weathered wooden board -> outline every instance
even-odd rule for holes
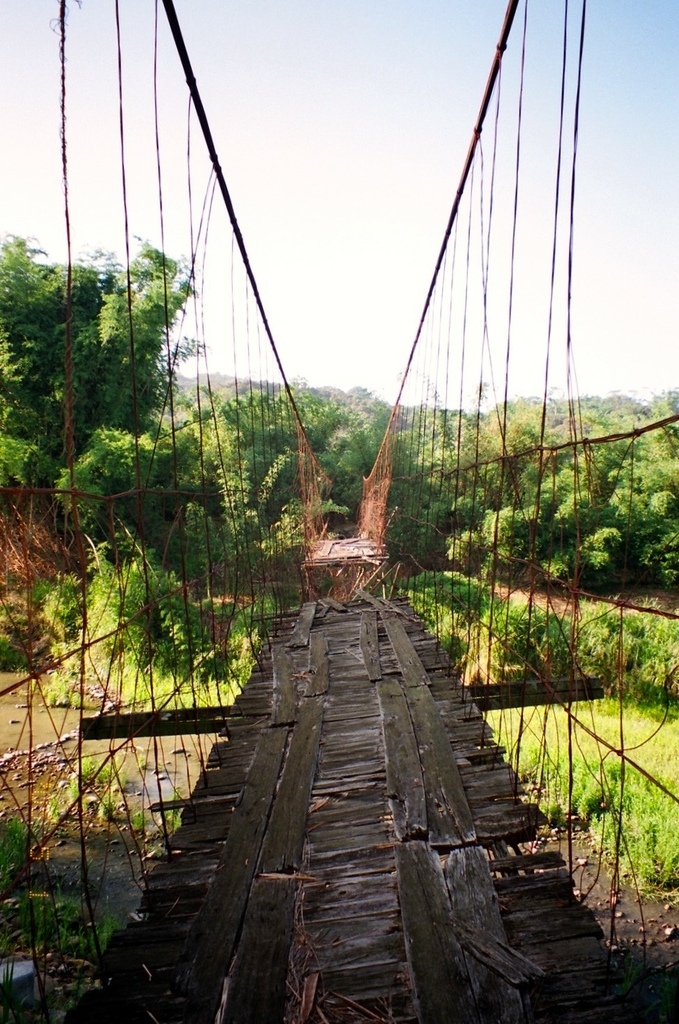
[[[385,751],[385,761],[387,784],[387,795],[390,801],[396,834],[399,839],[424,838],[427,833],[427,813],[424,782],[417,743],[403,689],[394,677],[378,681],[377,690],[381,712]]]
[[[508,900],[520,898],[524,892],[528,893],[530,900],[534,905],[536,900],[546,898],[550,900],[557,898],[567,903],[572,893],[573,881],[565,866],[555,873],[523,874],[511,874],[495,879],[495,889],[499,896],[504,900],[506,905]]]
[[[406,945],[416,1001],[419,1005],[419,1020],[428,1024],[478,1024],[479,1018],[463,951],[455,935],[449,896],[438,855],[425,842],[413,841],[397,845],[395,849],[399,889]]]
[[[478,845],[452,850],[445,864],[445,877],[449,892],[456,935],[463,949],[468,953],[467,965],[482,1020],[497,1020],[507,1024],[520,1024],[528,1019],[523,998],[516,988],[542,976],[542,972],[519,954],[509,948],[485,853]]]
[[[177,987],[188,995],[186,1018],[187,1024],[200,1024],[213,1018],[221,995],[222,982],[230,962],[243,916],[287,741],[287,731],[283,729],[267,729],[261,735],[240,803],[237,807],[212,885],[187,938],[177,971]]]
[[[380,662],[377,622],[377,611],[371,610],[362,613],[360,623],[360,647],[366,671],[370,680],[375,681],[382,678],[382,674]]]
[[[323,712],[323,697],[303,698],[298,713],[298,721],[293,730],[290,746],[262,847],[261,861],[259,870],[263,872],[283,872],[301,868],[304,838],[310,795],[316,764]]]
[[[296,883],[294,879],[270,879],[258,877],[254,881],[235,961],[228,980],[225,1011],[222,1019],[225,1024],[282,1024],[284,1013],[288,957],[293,928]]]
[[[309,553],[305,562],[305,566],[339,566],[365,562],[372,565],[378,565],[385,561],[387,556],[386,549],[374,541],[363,538],[325,538],[315,543]]]
[[[538,680],[530,679],[519,682],[508,682],[500,684],[473,684],[463,688],[465,699],[476,701],[483,710],[498,710],[521,707],[594,700],[602,699],[605,695],[600,680],[594,677],[580,676],[573,679]]]
[[[418,745],[426,789],[427,819],[430,843],[436,846],[453,846],[476,842],[476,833],[472,816],[452,749],[433,697],[426,686],[406,687],[405,692]]]
[[[532,945],[540,945],[553,940],[557,929],[559,938],[566,939],[590,936],[601,938],[603,933],[589,909],[554,901],[552,906],[530,907],[526,898],[526,909],[514,911],[503,916],[505,927],[510,945],[518,948],[520,937],[530,934]],[[523,940],[520,947],[530,955],[530,946]]]
[[[514,781],[478,708],[444,671],[446,660],[435,639],[425,634],[406,603],[365,597],[345,609],[309,604],[295,634],[292,617],[286,617],[276,650],[263,651],[251,681],[230,710],[229,738],[214,745],[173,840],[174,857],[155,866],[143,905],[146,919],[115,936],[105,957],[110,983],[66,1018],[76,1024],[148,1021],[152,1016],[166,1024],[214,1022],[221,995],[226,994],[226,1021],[276,1021],[296,1013],[295,1001],[284,1007],[288,945],[298,981],[311,970],[321,970],[319,1010],[329,1019],[375,1015],[405,1024],[427,1021],[484,1024],[526,1021],[521,997],[529,986],[539,1021],[585,1024],[636,1021],[606,996],[607,956],[597,941],[599,929],[588,910],[574,901],[571,882],[559,855],[509,856],[508,843],[533,837],[538,810],[514,799]],[[195,954],[206,961],[198,976],[199,1004],[172,990],[177,965],[186,990]],[[391,622],[406,670],[377,626],[376,611]],[[294,891],[303,893],[303,932],[293,930]],[[451,808],[457,806],[459,782],[468,807],[460,802],[463,829]],[[417,772],[431,796],[417,800]],[[286,747],[268,751],[277,763],[267,765],[264,749],[279,742]],[[423,805],[437,826],[425,834]],[[388,797],[402,825],[394,832]],[[303,679],[318,697],[301,696]],[[315,730],[316,709],[324,702],[321,725]],[[488,862],[480,846],[487,845],[497,859]],[[449,852],[444,875],[440,855],[445,848]],[[408,817],[408,803],[419,808]]]
[[[428,682],[427,673],[401,621],[393,616],[382,613],[381,617],[387,632],[392,647],[396,656],[403,679],[406,687],[426,686]]]
[[[558,851],[545,851],[529,854],[501,857],[497,857],[489,862],[489,869],[494,873],[505,873],[514,874],[519,871],[532,873],[536,871],[542,872],[554,869],[561,869],[565,864],[563,857]]]
[[[322,632],[313,632],[310,637],[309,658],[309,679],[306,690],[306,697],[314,697],[326,694],[328,687],[328,639]]]
[[[171,709],[153,712],[107,713],[90,718],[83,719],[83,740],[88,741],[114,738],[186,735],[204,733],[212,733],[217,735],[228,728],[231,710],[220,706],[208,708]]]
[[[276,725],[292,724],[294,722],[297,702],[294,674],[294,664],[290,655],[282,644],[275,644],[272,650],[273,666],[273,704],[271,716],[271,724]]]
[[[481,804],[473,808],[473,818],[478,839],[483,845],[487,846],[496,841],[503,840],[511,844],[533,841],[541,818],[537,806],[518,802],[500,801],[488,805]]]
[[[300,612],[292,634],[287,642],[287,647],[292,648],[308,647],[310,632],[314,619],[316,608],[316,601],[305,603],[302,607]]]

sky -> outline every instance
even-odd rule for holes
[[[315,385],[362,386],[393,399],[416,329],[504,16],[503,0],[203,0],[176,0],[177,12],[269,321],[287,374]],[[679,386],[679,6],[674,0],[589,0],[584,54],[575,212],[572,338],[580,394],[658,392]],[[56,0],[0,0],[0,233],[32,237],[54,262],[66,259],[59,142],[59,70]],[[513,394],[541,394],[557,128],[563,4],[530,0],[528,9],[517,254],[522,276],[517,278],[513,328],[519,337],[509,388]],[[67,130],[73,247],[76,256],[103,249],[124,257],[114,0],[70,0],[67,44]],[[120,0],[127,184],[131,235],[161,245],[153,111],[154,0]],[[165,248],[171,256],[189,256],[187,173],[187,89],[160,6],[158,86]],[[509,247],[522,12],[505,55],[502,101],[508,113],[500,132],[505,164],[499,160],[495,195],[493,273]],[[229,311],[217,298],[207,312],[211,369],[229,369],[218,319]],[[195,122],[191,134],[193,206],[199,211],[209,171]],[[229,253],[228,231],[220,213],[210,228],[218,279]],[[564,387],[564,353],[554,360],[550,387]],[[556,346],[563,345],[565,310],[561,279]],[[574,61],[569,59],[568,110],[574,101]],[[562,277],[568,240],[562,227],[559,240]],[[571,2],[571,47],[580,4]],[[491,128],[484,135],[487,174],[490,161]],[[507,279],[496,288],[506,302]]]

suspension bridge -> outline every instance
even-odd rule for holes
[[[162,821],[163,860],[150,869],[142,849],[140,858],[141,906],[100,951],[99,980],[65,1016],[68,1023],[120,1021],[330,1024],[343,1021],[497,1024],[631,1022],[641,1019],[613,957],[614,917],[608,937],[573,883],[573,806],[567,807],[565,849],[541,849],[540,792],[521,786],[518,751],[527,707],[552,708],[567,719],[570,764],[574,731],[583,728],[624,766],[642,770],[621,741],[614,744],[595,733],[586,709],[605,692],[578,654],[579,602],[589,596],[582,572],[587,557],[606,554],[596,509],[614,500],[635,443],[674,430],[677,414],[607,437],[587,434],[573,381],[570,308],[577,139],[585,17],[583,2],[573,46],[573,14],[566,11],[552,230],[545,258],[551,272],[545,309],[544,392],[536,429],[514,430],[507,413],[519,275],[516,265],[525,36],[510,113],[515,145],[502,156],[501,73],[521,4],[509,2],[444,235],[393,409],[344,536],[328,527],[332,467],[317,456],[299,395],[288,381],[243,238],[172,0],[162,1],[190,93],[190,119],[203,134],[210,165],[208,185],[191,227],[191,261],[179,333],[190,316],[201,339],[210,218],[220,198],[230,238],[232,381],[229,401],[220,405],[198,343],[194,418],[181,411],[175,386],[179,352],[165,271],[164,384],[160,422],[141,444],[138,294],[128,265],[124,301],[130,345],[134,486],[106,489],[84,473],[78,433],[76,287],[69,255],[65,318],[65,470],[59,487],[3,486],[2,569],[16,590],[24,587],[29,634],[36,575],[60,576],[74,586],[72,630],[49,655],[27,639],[28,670],[5,691],[40,696],[47,672],[69,677],[80,700],[76,753],[69,735],[53,739],[63,771],[75,770],[79,790],[53,821],[34,828],[42,786],[28,763],[30,858],[18,881],[40,879],[60,828],[77,819],[82,831],[83,886],[92,925],[97,924],[84,827],[88,787],[81,764],[89,743],[108,743],[104,766],[149,748],[156,781],[172,762],[163,741],[171,738],[175,764],[193,743],[198,768],[189,793],[167,792],[157,780],[150,811]],[[549,435],[550,362],[561,344],[568,370],[563,434]],[[69,227],[66,113],[66,16],[61,4],[63,177]],[[492,233],[502,199],[496,182],[502,158],[512,170],[504,243]],[[566,519],[560,489],[566,476],[573,480],[574,557],[560,555]],[[519,743],[509,752],[488,722],[489,713],[518,714]],[[596,452],[622,450],[612,492],[600,494]],[[649,611],[626,600],[603,596],[601,606],[616,615]],[[493,413],[500,449],[484,433],[489,386],[498,401]],[[39,1003],[47,1007],[47,969],[34,942]],[[190,437],[200,477],[188,483],[182,461]],[[489,298],[492,268],[502,279],[502,316]],[[243,688],[232,685],[237,656],[252,670]],[[449,619],[466,636],[464,657],[456,658]],[[522,598],[521,628],[511,632],[512,595]],[[171,638],[163,685],[158,666],[166,632]],[[491,334],[507,341],[500,360],[491,355]],[[482,144],[484,127],[494,120],[490,156]],[[548,636],[545,655],[536,655],[534,632]],[[121,159],[124,179],[124,110],[121,85]],[[472,387],[477,405],[465,411],[464,394]]]

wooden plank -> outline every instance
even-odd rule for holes
[[[382,674],[380,662],[377,626],[377,611],[371,610],[362,613],[360,627],[360,646],[364,664],[370,680],[375,681],[382,678]]]
[[[186,1014],[186,1024],[200,1024],[213,1019],[221,995],[222,983],[234,951],[273,798],[287,740],[287,729],[267,729],[261,734],[250,771],[237,806],[212,884],[190,931],[178,962],[177,987],[188,995]]]
[[[384,615],[399,616],[409,621],[419,623],[419,620],[406,601],[397,600],[393,602],[382,598],[376,598],[368,592],[360,588],[355,591],[357,598],[367,603]]]
[[[495,888],[499,898],[503,899],[526,893],[529,899],[539,898],[542,894],[547,893],[549,898],[562,898],[566,906],[572,899],[573,880],[565,865],[554,872],[544,872],[525,874],[514,873],[495,879]]]
[[[294,678],[294,665],[291,657],[285,647],[279,644],[275,644],[272,650],[273,666],[273,685],[274,697],[271,718],[271,725],[278,725],[291,724],[295,721],[296,703],[296,687]]]
[[[510,855],[496,858],[489,862],[489,869],[494,873],[514,873],[520,870],[527,872],[543,872],[547,870],[558,869],[565,865],[565,860],[558,851],[546,851],[537,853],[518,855]]]
[[[327,609],[331,609],[340,613],[345,613],[348,611],[347,606],[331,597],[327,596],[321,599],[320,604],[325,606]]]
[[[293,731],[288,754],[263,844],[259,870],[263,872],[283,872],[301,868],[305,828],[319,745],[323,712],[323,697],[303,698],[298,713],[298,721]]]
[[[474,700],[484,710],[499,710],[512,708],[597,700],[603,698],[605,694],[599,678],[581,675],[574,680],[566,679],[545,680],[531,679],[519,682],[508,682],[500,684],[488,684],[478,683],[463,687],[464,700]]]
[[[427,832],[427,813],[424,783],[417,744],[406,700],[401,686],[396,679],[382,679],[376,684],[381,713],[384,740],[387,783],[387,795],[390,801],[396,834],[400,840],[417,836],[424,837]]]
[[[152,712],[108,713],[83,719],[83,741],[131,737],[143,737],[157,735],[180,735],[206,733],[213,733],[217,735],[228,729],[230,709],[219,706],[206,708],[170,709]]]
[[[303,604],[291,636],[286,645],[289,648],[297,648],[309,646],[309,637],[315,614],[316,608],[316,601]]]
[[[543,972],[520,954],[509,948],[485,852],[478,845],[452,850],[445,864],[445,877],[448,888],[457,938],[464,950],[471,955],[467,962],[477,1003],[483,1019],[489,1021],[502,1020],[504,1024],[521,1024],[527,1020],[523,997],[516,989],[542,976]]]
[[[407,952],[419,1020],[428,1024],[478,1024],[479,1020],[464,954],[454,933],[451,906],[439,858],[423,841],[413,841],[395,846],[400,899]]]
[[[226,987],[226,1007],[222,1019],[225,1024],[280,1024],[284,1016],[288,959],[293,930],[295,896],[297,884],[294,879],[277,879],[255,878],[235,962]]]
[[[427,820],[430,844],[437,846],[466,845],[477,841],[474,823],[454,755],[434,699],[426,686],[406,687],[405,692],[418,745],[425,783],[427,810]]]
[[[581,914],[578,907],[572,906],[564,908],[555,902],[553,906],[545,907],[530,907],[525,910],[509,913],[503,918],[510,945],[520,946],[529,954],[533,946],[539,947],[549,943],[557,937],[561,940],[580,938],[588,936],[599,938],[603,936],[602,930],[591,912]]]
[[[513,845],[534,840],[538,826],[545,820],[537,805],[502,801],[488,806],[482,805],[474,808],[473,816],[479,841],[484,845],[501,840]]]
[[[314,697],[326,694],[328,687],[328,641],[323,632],[314,632],[310,637],[309,660],[309,680],[306,690],[306,697]]]
[[[406,687],[427,685],[428,677],[425,669],[402,623],[395,617],[382,614],[382,618],[399,666]]]

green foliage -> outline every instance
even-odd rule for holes
[[[676,423],[632,437],[617,437],[676,413],[679,406],[677,392],[670,392],[644,404],[624,396],[581,399],[574,419],[565,400],[549,400],[544,419],[541,401],[517,398],[506,406],[475,413],[427,408],[404,410],[400,430],[396,433],[391,504],[399,508],[390,533],[392,554],[408,567],[435,571],[449,567],[468,575],[499,579],[516,587],[526,580],[528,563],[552,578],[595,589],[613,589],[634,583],[673,588],[679,580],[679,427]],[[593,444],[589,439],[608,437],[607,443]]]
[[[0,891],[5,889],[26,862],[28,851],[28,829],[21,818],[13,817],[7,820],[0,835]]]
[[[6,636],[0,634],[0,671],[7,672],[11,672],[18,671],[25,668],[27,663],[25,656],[22,652],[13,647],[9,640]]]
[[[415,609],[437,634],[450,654],[456,668],[468,681],[489,678],[497,682],[537,677],[556,678],[568,674],[571,661],[566,629],[562,620],[548,613],[541,607],[521,599],[504,597],[476,580],[457,573],[435,573],[412,577],[408,582],[407,593]]]
[[[23,894],[19,907],[19,917],[23,944],[30,948],[35,948],[39,954],[58,949],[63,955],[95,962],[97,957],[94,929],[85,912],[80,900],[58,894],[54,895],[37,888]],[[97,937],[100,948],[104,948],[118,923],[110,916],[106,916],[97,926]]]
[[[679,805],[634,767],[626,764],[579,726],[574,726],[571,756],[569,760],[566,716],[558,709],[523,711],[507,712],[491,714],[491,723],[515,759],[518,750],[520,779],[529,790],[537,794],[551,824],[563,826],[569,811],[569,786],[572,794],[572,811],[589,826],[596,845],[613,864],[619,851],[624,874],[632,881],[634,877],[648,893],[679,889]],[[679,718],[674,717],[658,732],[656,723],[642,710],[626,707],[623,724],[625,745],[639,764],[672,792],[679,791]],[[593,708],[576,707],[576,712],[589,728],[614,746],[621,745],[619,707],[616,701],[606,701]]]
[[[130,267],[129,294],[126,275],[110,256],[96,254],[88,263],[74,266],[71,315],[73,390],[78,399],[73,408],[76,452],[84,451],[95,431],[103,427],[139,433],[156,424],[165,399],[169,363],[189,351],[186,341],[171,336],[174,322],[188,295],[188,284],[178,263],[144,243]],[[66,279],[65,267],[45,262],[45,254],[22,238],[8,238],[0,249],[0,428],[4,437],[0,449],[0,483],[53,484],[63,462],[64,442]]]
[[[229,703],[248,678],[256,651],[256,643],[246,610],[215,598],[191,599],[175,574],[160,567],[152,550],[144,558],[138,550],[132,557],[115,565],[108,560],[106,549],[101,547],[91,565],[86,598],[86,636],[93,638],[85,663],[85,684],[102,687],[124,702],[144,706],[154,694],[155,700],[172,693],[177,704],[208,704],[213,701]],[[43,617],[50,622],[53,653],[65,655],[77,648],[84,626],[79,583],[73,578],[63,577],[44,591]],[[69,657],[45,682],[46,697],[53,703],[78,705],[80,663]]]
[[[581,600],[576,624],[569,613],[556,614],[545,607],[537,596],[531,604],[522,592],[507,597],[476,580],[454,573],[432,573],[411,577],[405,589],[415,609],[447,648],[456,668],[468,681],[479,679],[497,682],[539,677],[560,679],[568,676],[574,663],[584,674],[598,678],[608,694],[621,693],[626,702],[660,708],[679,697],[679,621],[630,611],[621,617],[620,610],[596,601]]]

